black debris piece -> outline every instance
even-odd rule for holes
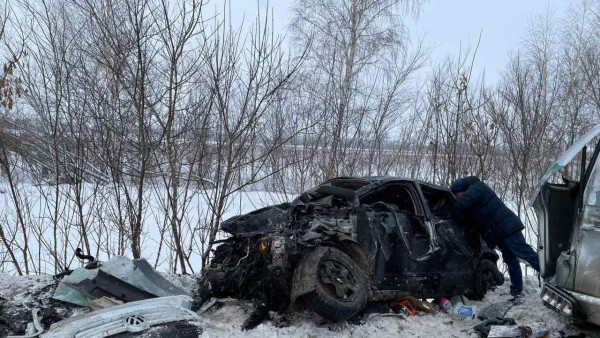
[[[482,337],[487,337],[489,333],[492,326],[503,326],[516,325],[515,319],[511,318],[503,318],[497,317],[493,318],[487,319],[476,325],[472,328]]]

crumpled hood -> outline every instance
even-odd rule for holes
[[[245,237],[251,237],[256,235],[270,232],[276,229],[276,226],[282,223],[287,223],[289,220],[290,203],[284,203],[278,205],[270,206],[260,209],[254,211],[246,214],[233,217],[225,221],[221,225],[221,230],[233,235]]]

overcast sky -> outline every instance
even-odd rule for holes
[[[497,80],[511,53],[523,38],[532,19],[540,15],[544,15],[549,9],[557,19],[563,17],[570,6],[578,4],[581,0],[430,0],[425,2],[418,18],[406,21],[414,34],[425,37],[426,43],[433,48],[431,55],[431,63],[440,62],[448,54],[457,55],[462,42],[463,48],[475,48],[480,32],[482,36],[475,68],[477,74],[485,70],[487,83],[492,83]],[[290,8],[295,0],[269,0],[269,5],[272,9],[274,17],[274,27],[277,33],[285,34],[291,18]],[[257,15],[257,0],[231,0],[231,9],[234,20],[240,20],[245,13],[247,20]],[[217,6],[225,0],[218,0],[212,3]],[[267,0],[260,0],[261,6],[265,4]]]
[[[482,36],[477,56],[476,69],[481,72],[485,67],[486,82],[495,82],[506,63],[511,52],[515,50],[520,42],[524,37],[532,20],[541,15],[545,15],[549,11],[557,18],[563,17],[571,6],[578,4],[580,0],[430,0],[423,8],[420,16],[415,20],[411,20],[410,26],[417,34],[426,36],[426,41],[434,47],[431,57],[433,62],[443,59],[448,54],[457,55],[462,41],[463,47],[468,46],[475,48],[480,32]]]

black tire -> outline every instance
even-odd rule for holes
[[[464,296],[471,300],[480,300],[484,298],[488,290],[494,290],[498,285],[502,285],[504,281],[503,277],[494,261],[487,259],[482,259],[480,263],[478,271],[475,272],[474,279],[471,291]]]
[[[305,295],[304,300],[308,308],[325,318],[334,321],[341,321],[349,319],[365,307],[368,293],[366,277],[356,262],[343,252],[335,248],[329,248],[321,257],[317,266],[315,286],[315,290]]]

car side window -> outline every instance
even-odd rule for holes
[[[439,189],[434,188],[426,185],[420,185],[421,189],[431,213],[434,216],[441,219],[449,219],[452,208],[455,202],[455,199],[451,192],[445,190]]]
[[[376,191],[369,193],[361,198],[361,203],[366,204],[371,204],[379,202],[383,202],[397,207],[399,211],[403,211],[415,214],[415,207],[413,199],[407,187],[401,184],[391,184],[393,185],[388,185]]]

